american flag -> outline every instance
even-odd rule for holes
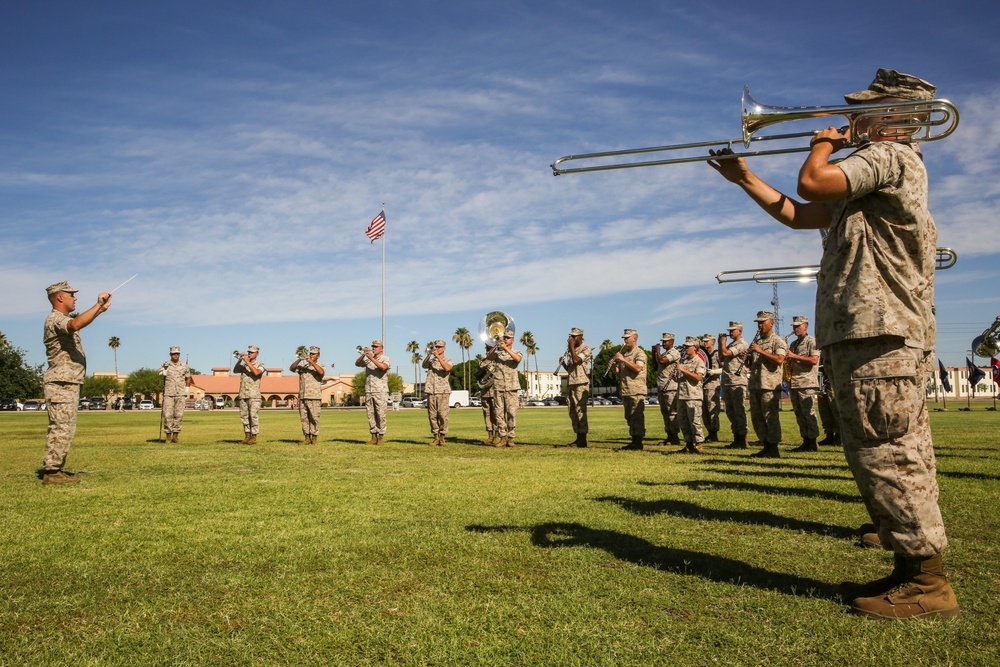
[[[366,231],[366,235],[368,236],[372,243],[384,234],[386,219],[385,221],[384,211],[382,211],[372,220]]]

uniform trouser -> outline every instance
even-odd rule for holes
[[[439,435],[443,436],[447,434],[450,408],[449,401],[450,397],[450,393],[426,394],[428,416],[432,435]]]
[[[677,421],[685,440],[686,444],[699,444],[703,442],[704,438],[702,428],[702,419],[703,399],[685,400],[678,399],[677,404]]]
[[[186,398],[185,396],[163,396],[162,412],[164,424],[164,430],[166,434],[179,433],[181,430]]]
[[[62,469],[76,431],[77,415],[81,385],[68,383],[45,383],[44,392],[48,414],[48,430],[43,465],[45,471],[54,472]]]
[[[300,399],[299,406],[300,421],[303,434],[307,436],[318,436],[321,410],[321,399],[312,398],[310,399]]]
[[[726,415],[731,424],[731,426],[734,436],[739,437],[746,437],[748,430],[745,403],[748,391],[746,385],[723,385],[722,390],[722,394]]]
[[[833,397],[832,382],[827,381],[826,385],[821,391],[818,397],[817,406],[819,417],[823,430],[828,436],[840,433],[838,412]]]
[[[761,445],[780,443],[782,435],[779,415],[781,387],[773,389],[766,389],[754,388],[749,390],[751,421],[756,435]]]
[[[370,433],[374,435],[383,435],[386,433],[387,419],[387,412],[388,394],[381,393],[377,394],[365,394],[365,405],[369,423]]]
[[[625,420],[629,428],[629,434],[632,439],[642,439],[645,435],[645,421],[644,419],[645,395],[632,395],[630,396],[622,396]]]
[[[800,433],[803,439],[814,439],[818,437],[819,431],[816,410],[819,394],[819,388],[790,388],[790,395],[793,411],[795,415]]]
[[[842,429],[840,433],[847,460],[869,514],[885,547],[899,555],[926,557],[939,554],[948,544],[939,507],[935,457],[925,396],[926,373],[929,355],[921,350],[904,347],[901,338],[886,336],[840,342],[824,347],[824,367],[832,383]]]
[[[516,419],[518,407],[518,394],[517,390],[496,390],[494,407],[495,409],[495,425],[496,431],[500,437],[515,437],[516,433]]]
[[[717,433],[720,428],[721,398],[719,389],[720,383],[717,381],[703,385],[703,400],[702,415],[705,428],[712,433]]]
[[[664,427],[665,432],[669,435],[680,432],[677,422],[676,403],[677,389],[670,389],[668,390],[658,390],[657,395],[660,413],[663,419]]]
[[[496,424],[496,405],[495,396],[491,393],[483,393],[481,396],[481,404],[486,431],[491,434],[499,429]]]
[[[259,433],[259,410],[263,400],[259,398],[238,398],[241,421],[245,432],[255,436]]]
[[[568,399],[568,410],[573,432],[579,434],[587,434],[589,430],[587,415],[587,409],[590,392],[589,385],[585,384],[568,385],[567,397]]]

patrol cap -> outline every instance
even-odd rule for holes
[[[702,342],[707,344],[707,343],[715,341],[715,337],[711,334],[707,333],[702,336]]]
[[[673,333],[665,332],[661,334],[661,342],[671,341],[675,340],[675,336]]]
[[[376,339],[372,341],[371,346],[374,347],[383,347],[383,342],[380,340]]]
[[[259,352],[259,348],[257,346],[253,345],[249,345],[248,348],[248,352]]]
[[[62,292],[67,292],[73,294],[79,291],[70,286],[66,280],[53,284],[46,288],[47,295],[50,296]]]
[[[809,320],[806,316],[794,316],[792,322],[792,326],[796,326],[802,324],[808,324]]]
[[[867,89],[845,95],[845,100],[850,104],[861,104],[888,97],[892,97],[918,101],[932,99],[936,91],[936,87],[923,79],[889,69],[879,68],[874,79]]]
[[[180,354],[180,347],[178,346],[173,346],[169,349],[170,354]]]
[[[575,328],[572,328],[569,335],[572,336],[582,336],[584,335],[584,331],[582,329],[574,327]]]
[[[435,340],[434,346],[437,347],[446,347],[446,344],[444,340]]]
[[[697,347],[700,345],[701,341],[698,337],[691,336],[687,336],[685,340],[684,347],[692,346]]]
[[[637,336],[637,330],[633,329],[626,328],[624,331],[622,338],[626,339],[632,336]]]
[[[742,329],[743,327],[743,323],[739,321],[730,321],[729,325],[726,329],[730,331],[737,328]]]
[[[309,354],[320,354],[320,348],[317,346],[310,346],[309,350]]]
[[[775,316],[773,312],[767,311],[758,311],[756,319],[753,321],[757,322],[761,322],[769,320],[774,320]]]
[[[506,330],[504,333],[504,338],[514,338],[516,333],[512,330]]]

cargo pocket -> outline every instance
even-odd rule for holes
[[[916,413],[921,402],[920,389],[916,381],[917,371],[916,360],[904,351],[898,356],[873,360],[861,366],[852,373],[852,384],[855,396],[855,419],[851,419],[850,426],[856,435],[864,440],[883,440],[899,438],[909,432],[911,415]]]

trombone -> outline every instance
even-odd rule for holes
[[[814,282],[820,267],[816,265],[805,265],[801,266],[792,266],[742,270],[724,271],[716,275],[717,283],[745,282],[772,283],[782,283],[797,282],[801,283]],[[957,261],[957,254],[953,249],[945,247],[936,248],[935,270],[945,270],[954,266]]]
[[[833,116],[844,116],[850,123],[841,131],[851,130],[847,147],[856,147],[868,141],[872,134],[884,139],[914,143],[938,140],[948,136],[956,130],[959,120],[959,110],[948,100],[940,99],[848,105],[797,107],[770,106],[761,104],[751,97],[749,87],[744,86],[742,98],[742,137],[725,140],[701,142],[563,156],[550,165],[554,175],[684,163],[766,155],[775,155],[810,151],[810,146],[739,152],[726,155],[708,155],[704,150],[692,155],[642,161],[613,162],[580,167],[562,168],[562,164],[570,161],[591,160],[710,148],[720,150],[741,142],[746,150],[751,144],[757,142],[803,138],[815,135],[815,131],[773,135],[755,136],[758,131],[776,123]],[[869,132],[860,134],[856,131],[858,122],[874,119]],[[941,128],[936,134],[932,133],[933,128]]]

